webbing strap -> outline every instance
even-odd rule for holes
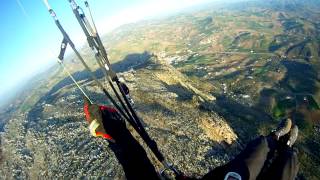
[[[124,118],[128,120],[129,118],[119,106],[118,104],[112,97],[109,93],[102,85],[97,79],[95,75],[94,75],[92,71],[86,63],[80,54],[75,47],[75,46],[70,38],[60,23],[53,9],[48,9],[49,12],[53,18],[58,28],[74,52],[77,57],[81,62],[85,68],[89,73],[89,75],[103,92],[108,98],[120,113]]]
[[[64,56],[68,43],[67,39],[64,37],[61,44],[60,48],[60,52],[58,58],[62,61],[64,58]]]
[[[89,127],[90,132],[92,136],[97,137],[96,130],[100,125],[95,118],[90,124]]]

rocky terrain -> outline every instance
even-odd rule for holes
[[[179,168],[191,175],[201,175],[214,165],[220,165],[229,159],[225,147],[237,147],[237,136],[223,118],[213,112],[201,111],[199,107],[201,103],[212,101],[216,98],[209,94],[211,88],[215,88],[207,82],[206,86],[197,87],[197,81],[191,81],[168,64],[155,57],[151,57],[134,70],[119,73],[126,81],[136,102],[136,109],[144,121],[147,130],[156,141],[161,144],[160,148],[170,162],[174,162]],[[108,148],[108,143],[101,139],[90,137],[84,118],[82,107],[83,102],[81,95],[75,87],[66,83],[56,91],[51,91],[41,98],[28,113],[11,120],[5,128],[9,132],[2,135],[3,157],[14,157],[14,159],[5,159],[3,166],[7,171],[2,171],[4,177],[27,178],[52,177],[79,178],[88,176],[105,177],[122,177],[123,173],[113,154]],[[98,94],[99,89],[90,81],[84,84],[89,94],[98,102],[104,102],[105,98]],[[86,78],[79,81],[86,81]]]
[[[156,142],[168,161],[173,163],[180,170],[190,176],[198,177],[233,158],[250,140],[260,134],[268,134],[283,117],[291,116],[300,129],[300,135],[295,147],[299,150],[300,171],[297,179],[319,179],[320,169],[320,139],[319,122],[320,82],[319,70],[320,44],[320,4],[317,0],[291,1],[246,1],[227,3],[217,3],[182,12],[167,18],[146,21],[122,26],[111,33],[105,35],[103,39],[113,63],[113,68],[127,82],[135,102],[135,108],[142,119],[147,131]],[[4,125],[1,135],[0,177],[5,179],[64,178],[80,179],[85,177],[123,179],[124,175],[120,165],[104,140],[90,137],[84,118],[82,95],[60,68],[56,67],[47,72],[46,79],[40,79],[32,87],[25,97],[13,102],[9,108],[1,111],[0,116]],[[96,103],[109,104],[98,87],[92,81],[75,58],[71,56],[66,63],[77,80]],[[83,47],[81,51],[99,79],[108,87],[102,72],[94,61],[88,47]],[[151,156],[153,162],[160,171],[160,164]]]

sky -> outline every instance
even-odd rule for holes
[[[0,32],[1,38],[0,49],[1,53],[0,60],[0,97],[4,96],[20,83],[25,82],[25,80],[49,65],[55,63],[58,54],[62,36],[55,25],[42,0],[1,0],[0,13]],[[210,0],[115,0],[88,0],[99,32],[102,34],[108,32],[117,27],[123,24],[135,22],[147,18],[155,16],[195,5]],[[76,45],[85,42],[85,38],[72,12],[69,4],[67,0],[51,0],[49,3],[56,13],[62,25]],[[87,12],[82,0],[78,0],[77,3]]]

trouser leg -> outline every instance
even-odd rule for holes
[[[247,179],[256,179],[264,165],[265,160],[266,161],[268,154],[270,150],[268,143],[268,141],[266,137],[262,136],[250,142],[244,150],[231,161],[227,164],[223,166],[217,168],[213,170],[203,177],[203,179],[210,179],[214,178],[219,179],[224,179],[225,175],[229,172],[235,172],[239,174],[244,180]]]
[[[291,148],[287,148],[284,150],[280,151],[277,157],[272,163],[267,174],[264,177],[264,179],[268,179],[272,178],[274,180],[294,180],[297,175],[299,167],[299,163],[297,155],[297,152]]]
[[[112,149],[116,156],[119,162],[122,166],[125,173],[126,177],[129,180],[142,179],[148,179],[152,180],[155,179],[159,179],[158,173],[156,171],[154,167],[147,156],[146,152],[143,148],[134,138],[129,132],[125,132],[121,135],[126,137],[121,137],[126,140],[115,143],[110,143],[109,146]]]

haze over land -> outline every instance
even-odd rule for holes
[[[3,97],[0,105],[9,100],[8,96],[12,97],[15,92],[20,89],[22,84],[30,79],[36,73],[45,69],[55,63],[62,37],[52,20],[42,1],[36,0],[23,1],[23,0],[5,1],[0,8],[0,17],[3,17],[0,32],[3,36],[0,46],[1,51],[0,70],[3,74],[0,77],[1,86],[0,87],[0,97]],[[97,26],[101,34],[108,32],[123,24],[132,23],[142,19],[149,19],[153,17],[171,13],[196,4],[200,4],[209,0],[199,0],[195,1],[189,0],[164,0],[160,1],[154,0],[122,0],[120,1],[96,1],[90,5],[94,10],[93,14]],[[73,41],[79,47],[86,42],[86,38],[79,27],[73,16],[67,1],[50,1],[52,6],[55,10],[63,26],[68,32]]]
[[[300,170],[297,179],[319,179],[320,169],[319,139],[320,127],[319,117],[320,87],[319,65],[320,49],[320,2],[315,0],[291,1],[267,0],[269,1],[247,1],[209,4],[203,7],[181,12],[166,18],[143,21],[122,26],[102,37],[113,63],[113,68],[125,79],[132,93],[138,113],[142,118],[151,136],[156,141],[168,160],[176,165],[180,170],[188,175],[199,177],[215,167],[224,164],[242,149],[247,142],[260,134],[268,134],[281,118],[291,115],[300,129],[300,135],[296,145],[299,150]],[[0,165],[0,173],[3,178],[26,178],[33,179],[39,177],[79,178],[89,176],[118,178],[124,175],[112,152],[107,147],[107,142],[100,139],[90,137],[82,109],[83,103],[81,93],[58,66],[51,69],[37,81],[26,94],[26,98],[16,102],[0,114],[4,126],[1,138],[2,159]],[[95,102],[105,104],[106,100],[99,89],[92,81],[77,59],[72,56],[65,63],[71,68],[76,78],[86,89]],[[103,83],[105,80],[87,46],[80,50],[89,64],[97,70],[96,74]]]

